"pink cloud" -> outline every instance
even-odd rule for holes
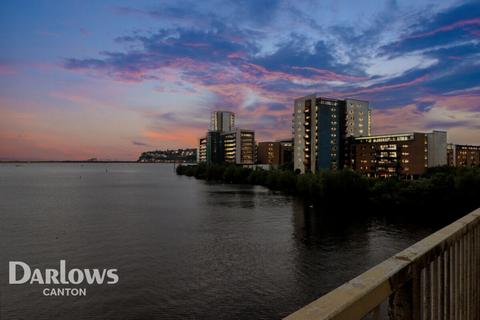
[[[480,30],[474,30],[470,31],[471,34],[475,36],[480,37]]]
[[[475,18],[473,19],[463,20],[444,26],[427,32],[415,34],[408,36],[407,39],[409,39],[420,38],[429,36],[442,32],[450,31],[454,29],[466,26],[473,25],[480,25],[480,18]]]
[[[235,59],[244,58],[248,55],[245,51],[236,51],[238,52],[229,53],[227,57],[231,59]]]
[[[422,112],[418,110],[416,104],[408,104],[408,105],[385,109],[373,109],[372,114],[372,133],[374,134],[395,133],[413,130],[421,130],[424,126],[422,120]]]
[[[428,78],[427,74],[423,76],[419,77],[410,81],[394,84],[380,86],[363,89],[349,93],[350,94],[356,94],[375,93],[384,91],[389,90],[401,88],[412,86],[422,82],[428,79]]]
[[[311,71],[320,75],[324,77],[325,79],[343,81],[357,81],[368,80],[368,77],[364,77],[345,75],[340,74],[324,69],[315,68],[311,67],[301,67],[293,66],[292,69],[297,70],[304,70]]]
[[[480,89],[476,89],[471,91],[467,91],[463,93],[457,93],[442,95],[427,95],[417,98],[416,101],[423,102],[428,102],[454,110],[459,110],[475,112],[480,112]]]
[[[372,121],[374,134],[390,133],[412,131],[430,131],[434,129],[447,130],[448,134],[448,140],[455,143],[459,143],[480,144],[480,137],[478,133],[480,122],[480,104],[478,98],[478,94],[480,94],[480,89],[471,90],[473,91],[458,94],[440,95],[428,95],[417,98],[414,103],[387,109],[373,109]],[[429,103],[430,105],[427,109],[419,110],[416,103]]]
[[[205,42],[183,42],[185,43],[181,43],[185,46],[196,48],[204,47],[210,47],[210,44]]]
[[[0,75],[12,75],[17,73],[16,69],[11,65],[5,64],[0,64]]]
[[[198,139],[205,134],[208,128],[203,129],[193,128],[188,128],[173,126],[168,129],[164,128],[160,131],[161,130],[152,130],[150,129],[143,132],[143,136],[148,140],[150,144],[155,145],[161,145],[164,147],[176,148],[181,147],[190,147],[198,145]]]

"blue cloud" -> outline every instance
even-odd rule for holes
[[[475,32],[480,26],[475,22],[480,11],[480,3],[471,2],[451,7],[437,8],[426,3],[417,4],[415,11],[405,19],[406,9],[400,2],[390,1],[382,8],[376,8],[364,23],[355,16],[350,16],[346,24],[341,18],[342,12],[338,12],[340,22],[325,23],[315,15],[319,12],[308,12],[308,2],[244,1],[221,3],[215,9],[208,3],[192,2],[188,4],[168,2],[156,7],[143,9],[117,8],[119,13],[147,16],[162,24],[154,31],[133,32],[114,39],[124,50],[102,52],[96,57],[66,59],[64,65],[68,69],[102,72],[111,77],[139,81],[152,80],[163,82],[161,68],[177,69],[179,77],[178,87],[191,88],[191,93],[209,89],[217,98],[206,102],[213,106],[228,105],[235,109],[247,104],[246,111],[253,111],[267,103],[267,111],[287,112],[294,97],[314,92],[337,97],[348,96],[371,100],[374,107],[384,109],[415,103],[420,111],[427,111],[433,103],[418,102],[422,96],[475,87],[480,84],[480,74],[477,62],[480,50],[478,36]],[[279,121],[277,117],[265,116],[258,117],[258,128],[267,129],[274,124],[289,127],[288,121]],[[253,99],[250,90],[266,99]],[[367,1],[366,5],[372,11],[373,5]],[[427,5],[433,9],[426,11]]]

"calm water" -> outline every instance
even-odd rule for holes
[[[260,187],[212,184],[186,177],[175,176],[172,165],[142,164],[1,164],[0,173],[0,319],[275,319],[285,316],[427,235],[439,226],[421,227],[372,219],[364,221],[333,221],[313,212],[296,199]],[[67,268],[117,268],[120,280],[116,285],[87,285],[87,297],[43,297],[41,285],[8,285],[8,261],[24,261],[32,267],[57,268],[60,259],[67,259]]]

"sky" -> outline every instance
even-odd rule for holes
[[[92,158],[107,160],[135,160],[143,150],[194,147],[208,128],[211,110],[223,109],[235,111],[237,127],[256,130],[256,141],[283,139],[291,137],[291,115],[295,98],[315,93],[328,97],[367,99],[372,109],[372,132],[376,134],[416,131],[448,130],[448,141],[460,144],[480,144],[480,1],[418,0],[385,1],[237,0],[193,1],[93,1],[7,0],[0,3],[0,160],[82,160]]]

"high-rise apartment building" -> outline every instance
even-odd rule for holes
[[[311,95],[294,100],[293,126],[293,139],[294,149],[293,156],[294,168],[304,172],[315,172],[322,169],[328,169],[335,170],[343,167],[347,156],[346,139],[352,136],[369,136],[371,128],[371,115],[368,102],[359,100],[351,99],[339,100]]]
[[[255,134],[253,130],[248,130],[236,128],[234,131],[222,133],[224,161],[228,163],[241,164],[255,164]]]
[[[206,139],[206,162],[210,164],[211,163],[221,163],[224,161],[223,146],[222,134],[217,131],[208,131]]]
[[[210,129],[211,131],[228,132],[235,130],[235,116],[233,112],[227,111],[213,111],[211,114],[211,118]]]
[[[207,160],[207,137],[203,137],[199,139],[199,147],[197,151],[197,162],[206,162]]]
[[[215,111],[211,113],[211,122],[210,129],[207,133],[207,135],[199,140],[198,157],[198,162],[205,162],[209,164],[214,163],[223,163],[246,164],[250,165],[255,163],[256,156],[255,139],[255,134],[253,130],[238,129],[234,127],[235,121],[235,116],[233,112],[225,111]]]

